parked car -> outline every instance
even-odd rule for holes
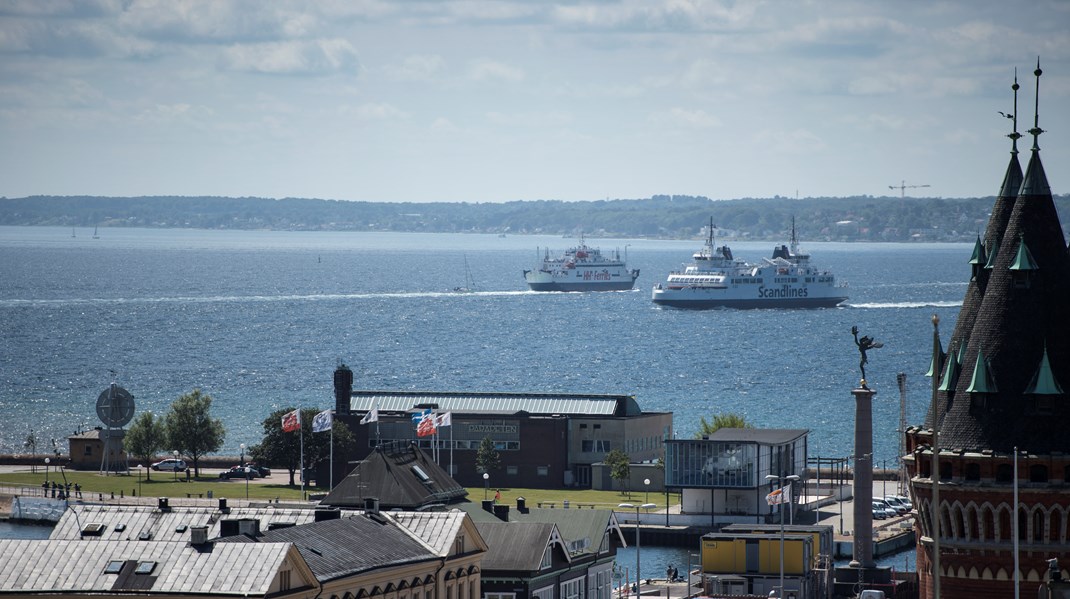
[[[151,469],[157,471],[184,471],[188,467],[184,460],[171,458],[162,460],[151,465]]]
[[[884,519],[897,516],[897,512],[893,509],[880,501],[872,501],[872,513],[874,519]]]
[[[896,496],[888,496],[881,498],[877,498],[896,510],[899,515],[904,515],[910,512],[911,508],[906,505]]]
[[[249,463],[245,465],[257,471],[259,477],[267,477],[271,475],[271,471],[268,467],[259,465],[253,463]]]
[[[219,473],[219,478],[224,480],[233,479],[252,479],[259,476],[259,472],[248,466],[234,466]]]
[[[909,498],[904,496],[894,495],[892,497],[898,500],[902,504],[910,511],[913,507],[912,503]]]

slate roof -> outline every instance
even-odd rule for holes
[[[622,395],[475,392],[402,391],[358,390],[351,393],[350,410],[358,413],[371,411],[376,404],[381,412],[407,412],[417,410],[416,406],[422,404],[437,404],[440,412],[455,412],[459,414],[476,414],[497,413],[512,414],[524,412],[534,415],[609,416],[634,416],[642,413],[634,396]]]
[[[467,496],[467,490],[460,485],[413,443],[400,442],[380,445],[362,461],[322,500],[320,504],[339,507],[364,507],[365,498],[378,497],[380,509],[385,510],[393,509],[414,510],[437,504],[445,504],[462,499]]]
[[[1037,454],[1070,451],[1070,437],[1065,430],[1070,414],[1070,316],[1066,308],[1070,290],[1070,257],[1041,158],[1038,138],[1042,130],[1034,126],[1031,156],[1012,204],[1005,195],[1015,176],[1013,159],[985,235],[991,268],[986,283],[969,285],[959,321],[948,347],[948,359],[961,357],[957,369],[939,368],[942,377],[957,374],[957,380],[939,382],[946,390],[938,394],[936,419],[930,408],[925,424],[940,423],[939,445],[942,449],[977,451],[989,449],[1005,453],[1016,447]],[[1044,395],[1051,407],[1040,411],[1032,382],[1044,364],[1046,347],[1049,368],[1062,393]],[[1037,269],[1025,270],[1013,268],[1023,243]],[[1005,221],[1001,220],[1008,204],[1012,205]]]
[[[526,508],[526,513],[519,510],[514,506],[508,506],[508,523],[521,522],[555,524],[571,555],[597,554],[604,534],[607,529],[617,534],[620,546],[626,545],[614,512],[610,510],[576,509]],[[501,518],[483,509],[482,504],[472,503],[463,503],[456,506],[469,514],[478,526],[484,522],[505,522]]]
[[[476,522],[477,530],[487,543],[489,548],[482,561],[482,568],[485,577],[494,571],[522,571],[535,572],[540,570],[544,551],[554,534],[555,525],[551,523],[529,522],[506,522],[498,520]]]
[[[0,544],[0,594],[27,593],[141,594],[234,595],[265,595],[292,547],[289,543],[267,544],[232,544],[216,545],[209,551],[199,551],[187,543],[147,541],[105,541],[101,542],[3,539]],[[117,560],[153,561],[157,563],[149,575],[135,575],[127,571],[117,574],[105,574],[108,563]]]
[[[114,540],[137,541],[143,532],[149,534],[149,540],[189,542],[191,528],[197,526],[208,526],[208,538],[219,537],[221,521],[248,518],[254,518],[260,520],[260,531],[266,531],[274,526],[290,523],[297,525],[312,523],[315,519],[315,509],[234,507],[227,514],[215,508],[173,507],[166,511],[151,506],[123,506],[80,504],[71,504],[53,529],[49,538],[55,540],[110,541]],[[81,534],[82,528],[90,524],[100,524],[104,527],[101,535],[85,536]],[[353,514],[350,510],[343,514]]]
[[[393,511],[382,514],[410,533],[436,555],[443,558],[449,554],[454,540],[462,529],[465,517],[465,512],[458,510],[453,510],[446,512],[403,512]]]
[[[265,533],[253,540],[246,537],[229,537],[218,540],[217,546],[236,544],[294,544],[319,581],[324,582],[380,568],[438,559],[424,544],[415,539],[389,520],[376,513],[374,516],[358,515],[299,526],[279,529]]]

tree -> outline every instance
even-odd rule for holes
[[[219,450],[225,438],[225,428],[221,420],[210,417],[212,397],[195,388],[191,393],[183,395],[173,402],[164,422],[168,447],[191,459],[195,476],[199,476],[199,457]]]
[[[712,423],[707,421],[704,416],[700,420],[700,430],[696,433],[695,438],[698,439],[712,434],[722,428],[754,428],[751,424],[747,422],[745,416],[735,413],[713,415]]]
[[[617,481],[622,495],[626,494],[625,484],[630,477],[630,458],[625,452],[619,449],[614,449],[608,453],[604,459],[604,463],[610,468],[610,474],[611,478]]]
[[[133,456],[146,466],[150,465],[160,450],[166,447],[168,439],[167,431],[162,418],[156,418],[152,412],[142,412],[127,431],[124,440],[124,445],[128,454]],[[146,480],[151,480],[151,468],[146,468]]]
[[[301,410],[300,415],[301,426],[299,431],[283,432],[281,423],[283,416],[293,411],[293,406],[273,411],[262,423],[264,436],[260,443],[249,448],[249,454],[254,460],[271,467],[285,467],[289,473],[289,486],[295,487],[295,473],[299,471],[301,454],[301,438],[299,434],[303,436],[305,468],[310,467],[330,459],[332,433],[328,431],[317,433],[311,433],[311,424],[314,417],[320,410],[316,408],[306,408]],[[356,447],[352,433],[345,424],[335,418],[332,423],[335,455],[344,457],[352,453]]]
[[[501,467],[500,456],[499,452],[496,450],[494,442],[490,436],[485,436],[482,440],[477,451],[476,462],[477,471],[483,473],[488,473],[492,470],[496,470]]]

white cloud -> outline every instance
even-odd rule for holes
[[[435,55],[412,55],[405,58],[400,65],[385,66],[386,75],[397,81],[429,81],[445,68],[445,61],[441,55]]]
[[[387,103],[367,103],[365,104],[349,107],[343,107],[340,112],[345,115],[349,115],[361,120],[372,121],[405,120],[409,118],[409,115],[403,111]]]
[[[519,82],[525,80],[525,74],[522,69],[504,63],[498,62],[488,59],[480,59],[475,61],[470,65],[468,73],[471,79],[477,81],[482,81],[497,80],[511,82]]]
[[[452,134],[461,132],[460,128],[448,119],[443,117],[439,117],[434,120],[430,126],[431,130],[439,133]]]
[[[674,107],[667,111],[655,113],[651,115],[650,120],[658,124],[671,126],[693,128],[704,128],[719,127],[722,123],[720,119],[700,109],[690,110],[678,107]]]
[[[356,71],[359,66],[356,51],[348,41],[339,39],[303,42],[299,41],[239,45],[228,47],[222,56],[222,66],[229,70],[282,75],[323,74],[341,71]]]

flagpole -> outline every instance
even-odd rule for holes
[[[450,477],[454,476],[454,473],[453,469],[454,465],[453,458],[453,449],[454,447],[452,431],[453,431],[452,424],[452,417],[451,415],[450,432]]]
[[[301,410],[299,407],[297,411],[299,428],[300,458],[299,456],[300,464],[300,472],[302,495],[303,498],[307,498],[305,494],[305,473],[303,455],[303,424],[301,421]]]
[[[329,460],[330,464],[329,487],[329,491],[333,489],[333,436],[333,410],[331,413],[332,417],[330,435],[330,456]]]

